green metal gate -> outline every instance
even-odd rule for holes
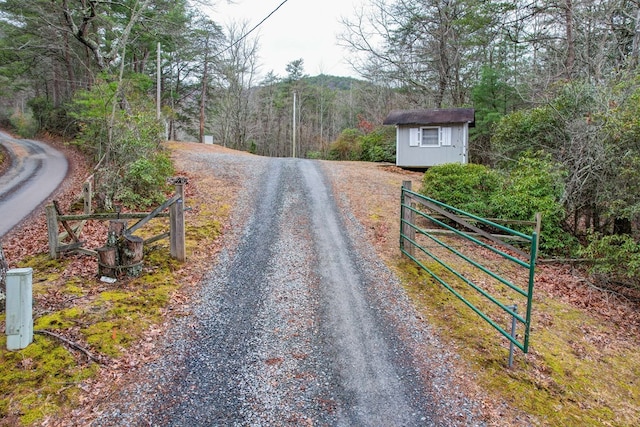
[[[530,235],[511,229],[492,220],[481,218],[412,191],[410,180],[403,183],[401,195],[401,213],[400,250],[499,332],[524,353],[528,353],[530,333],[535,264],[540,226],[540,217],[534,222],[517,222],[535,228]],[[517,307],[524,305],[524,313],[520,314]]]

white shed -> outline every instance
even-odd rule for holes
[[[459,163],[466,164],[468,160],[468,128],[474,126],[475,109],[465,108],[457,109],[407,110],[393,110],[384,120],[383,125],[396,125],[396,164],[401,167],[409,167],[422,168],[447,163]]]

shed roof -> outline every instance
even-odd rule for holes
[[[424,109],[408,110],[394,110],[390,112],[383,122],[384,125],[422,125],[439,124],[462,123],[469,123],[473,127],[475,119],[475,111],[471,108],[458,108],[456,109],[434,109],[428,110]]]

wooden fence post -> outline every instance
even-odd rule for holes
[[[59,243],[58,238],[58,224],[56,207],[52,204],[46,206],[46,215],[48,235],[49,250],[49,254],[51,259],[56,259],[58,255],[57,251]]]
[[[406,237],[401,239],[401,247],[411,256],[415,256],[415,245],[407,240],[408,239],[415,241],[415,229],[410,224],[415,224],[415,214],[412,210],[402,206],[401,209],[401,216],[403,220],[402,225],[402,234]],[[402,201],[403,204],[413,205],[410,197],[403,194]],[[402,185],[405,189],[410,190],[412,189],[412,181],[403,181]]]
[[[92,188],[90,180],[83,183],[83,190],[84,208],[84,214],[88,215],[92,213]]]
[[[542,214],[541,212],[537,212],[535,216],[535,221],[536,223],[535,228],[535,232],[537,235],[536,253],[536,257],[538,257],[539,249],[539,245],[541,237],[542,218]]]
[[[184,210],[184,183],[180,182],[175,184],[176,194],[180,196],[178,200],[170,206],[170,250],[171,256],[181,262],[186,261],[185,231]]]

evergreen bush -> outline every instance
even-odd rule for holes
[[[593,233],[589,238],[589,244],[580,251],[581,255],[596,261],[591,268],[591,273],[596,274],[603,275],[609,278],[609,281],[619,282],[631,288],[640,289],[640,242],[636,241],[631,235],[604,235],[597,233]]]
[[[476,164],[463,164],[451,163],[431,167],[424,174],[421,192],[426,196],[465,211],[479,216],[488,217],[493,215],[490,202],[491,196],[502,188],[504,178],[497,172],[485,166]]]
[[[38,129],[37,122],[30,113],[16,112],[9,117],[10,123],[12,127],[18,135],[24,138],[33,138],[36,134]]]
[[[95,84],[90,91],[78,92],[74,101],[72,114],[76,121],[80,131],[75,140],[78,145],[92,155],[100,167],[96,174],[96,194],[102,209],[111,210],[115,201],[134,207],[146,207],[159,201],[163,192],[166,188],[166,180],[173,172],[170,161],[160,145],[160,138],[162,127],[155,117],[155,109],[146,92],[150,86],[147,76],[133,75],[118,84],[107,77]],[[114,99],[118,101],[114,107]]]
[[[561,203],[562,189],[559,172],[548,158],[526,153],[519,161],[513,170],[502,173],[482,165],[472,164],[447,164],[431,167],[424,175],[422,188],[420,192],[426,196],[480,217],[511,220],[534,221],[537,212],[542,213],[542,234],[540,242],[540,249],[549,255],[573,250],[577,241],[563,229],[564,213]],[[512,226],[512,228],[530,235],[532,231],[531,227]]]
[[[378,162],[390,162],[395,163],[396,159],[396,132],[394,127],[388,126],[378,127],[371,132],[360,137],[360,142],[362,151],[361,156],[361,161]]]

